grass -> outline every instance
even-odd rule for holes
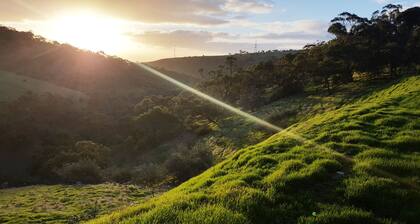
[[[44,81],[39,80],[24,76],[20,76],[9,72],[0,71],[0,102],[5,102],[12,101],[29,91],[37,94],[44,93],[51,93],[59,95],[63,97],[71,98],[77,101],[86,97],[83,93],[77,91],[62,87],[57,86]]]
[[[258,144],[241,149],[222,162],[161,196],[154,198],[135,206],[89,221],[90,224],[119,223],[123,224],[140,223],[291,223],[417,223],[420,216],[420,152],[420,77],[408,77],[395,84],[376,90],[338,108],[330,110],[298,123]],[[298,138],[289,132],[297,133],[304,138]]]
[[[364,81],[345,84],[335,87],[334,93],[330,95],[323,91],[315,89],[308,89],[305,93],[284,98],[262,107],[257,110],[253,114],[278,126],[285,128],[297,123],[310,119],[313,115],[320,114],[335,110],[353,102],[361,97],[371,93],[379,88],[389,85],[388,83],[382,81],[368,82]],[[204,143],[222,160],[237,150],[252,145],[259,143],[271,135],[266,130],[257,126],[253,123],[238,116],[230,116],[219,123],[208,136],[203,139]],[[357,129],[359,124],[349,122],[342,128],[345,130]]]
[[[90,219],[103,214],[131,205],[138,203],[149,196],[153,195],[153,191],[149,189],[142,189],[132,185],[106,184],[98,185],[68,186],[63,185],[37,186],[14,188],[0,190],[0,223],[15,224],[28,223],[78,223],[83,220]]]

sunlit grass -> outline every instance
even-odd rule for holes
[[[55,223],[77,223],[81,220],[91,219],[98,215],[105,214],[120,208],[135,204],[144,198],[152,195],[152,191],[147,189],[142,189],[132,185],[106,184],[98,185],[70,186],[63,185],[41,186],[35,186],[5,189],[0,190],[0,223]]]
[[[95,220],[89,223],[273,223],[416,223],[420,214],[419,167],[419,136],[420,116],[418,103],[420,99],[420,77],[411,77],[389,88],[375,92],[354,103],[297,124],[288,130],[306,137],[310,142],[303,142],[284,132],[275,135],[263,142],[240,150],[223,162],[160,197],[151,200],[136,207]],[[311,141],[326,147],[316,147]]]

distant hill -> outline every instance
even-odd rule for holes
[[[172,85],[152,75],[132,62],[113,56],[78,49],[70,45],[49,41],[30,32],[22,32],[6,27],[0,26],[0,70],[35,79],[45,81],[52,84],[81,92],[87,95],[133,95],[140,96],[157,94],[166,95],[177,89]],[[207,56],[164,59],[146,63],[176,79],[188,83],[197,83],[202,79],[199,69],[203,69],[203,74],[216,69],[221,65],[224,65],[227,55],[221,56]],[[233,55],[237,58],[236,66],[241,68],[256,64],[260,62],[281,57],[290,51],[270,51],[266,52],[239,54]]]
[[[62,87],[43,81],[35,79],[29,77],[21,76],[8,72],[0,71],[0,103],[3,102],[13,101],[27,92],[31,92],[37,94],[49,93],[76,100],[82,99],[88,97],[81,92],[73,90],[68,88]]]
[[[29,77],[48,82],[55,85],[79,91],[89,95],[100,94],[105,93],[115,95],[125,95],[133,92],[137,95],[164,94],[173,90],[173,86],[152,75],[135,64],[117,57],[107,55],[78,49],[72,46],[49,41],[30,32],[20,32],[10,28],[0,26],[0,70],[7,71],[15,74]]]
[[[219,56],[201,56],[187,57],[171,58],[163,59],[145,63],[159,69],[163,69],[187,75],[193,79],[202,79],[199,69],[203,69],[203,74],[205,74],[212,70],[216,70],[220,65],[224,65],[227,55],[221,55]],[[257,64],[260,62],[271,60],[282,57],[286,54],[295,52],[294,50],[280,51],[271,51],[255,53],[236,54],[232,55],[237,58],[236,65],[237,67],[242,68]]]

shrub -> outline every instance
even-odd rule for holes
[[[166,175],[167,172],[164,167],[157,164],[151,163],[147,163],[149,164],[143,164],[138,166],[134,168],[132,175],[133,179],[134,182],[138,184],[153,184],[163,180]]]
[[[100,168],[93,160],[87,159],[83,159],[77,162],[69,163],[68,163],[56,171],[56,172],[60,178],[61,177],[64,181],[71,183],[79,182],[86,183],[98,183],[102,181],[101,169]]]
[[[177,152],[173,153],[169,159],[165,162],[165,166],[169,173],[173,175],[178,181],[184,181],[198,174],[208,168],[212,165],[214,160],[213,156],[211,152],[205,148],[200,148],[196,147],[191,149],[183,149]]]
[[[106,170],[106,176],[112,181],[114,181],[118,183],[126,183],[132,180],[133,176],[133,172],[131,169],[127,168],[124,168],[112,167]]]

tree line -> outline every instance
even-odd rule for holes
[[[228,57],[224,65],[206,75],[206,81],[200,86],[203,90],[223,100],[244,108],[251,109],[275,101],[282,97],[300,93],[311,87],[317,86],[328,94],[332,93],[334,87],[357,80],[366,80],[398,77],[402,74],[419,72],[420,56],[420,7],[415,7],[402,11],[402,5],[388,4],[381,10],[375,11],[369,19],[345,11],[332,19],[327,31],[335,37],[329,41],[306,45],[303,50],[290,53],[279,59],[260,63],[258,65],[247,68],[235,68],[236,57],[232,56]]]

